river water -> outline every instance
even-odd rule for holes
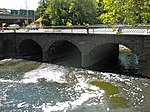
[[[29,61],[21,59],[5,59],[0,61],[0,112],[150,112],[150,106],[149,108],[150,98],[150,90],[149,86],[150,84],[150,80],[146,78],[136,77],[113,73],[108,73],[89,70],[71,67],[67,67],[54,64],[37,62],[33,61]],[[138,63],[137,61],[132,62],[127,54],[123,59],[123,54],[120,54],[120,60],[126,60],[121,62],[125,70],[132,67],[136,68]],[[134,56],[132,57],[135,59],[138,57]]]

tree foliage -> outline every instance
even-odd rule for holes
[[[145,24],[150,22],[150,0],[40,0],[39,5],[37,9],[37,13],[41,15],[43,19],[43,23],[46,25],[75,25],[94,24],[102,23],[107,24],[132,24],[132,25],[144,23]]]
[[[100,18],[103,22],[103,23],[108,24],[119,24],[117,23],[124,24],[129,24],[133,25],[141,23],[145,23],[145,24],[150,22],[150,1],[148,0],[101,0],[103,1],[102,4],[104,4],[104,9],[105,13],[103,13],[99,16]]]
[[[47,8],[47,2],[44,0],[40,0],[39,3],[39,5],[36,11],[36,15],[37,14],[41,16],[43,16],[46,8]]]

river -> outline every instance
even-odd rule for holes
[[[149,102],[150,104],[150,87],[149,89],[150,81],[148,78],[144,78],[114,73],[95,71],[78,68],[62,66],[60,65],[48,63],[44,63],[32,61],[29,61],[21,59],[5,59],[0,61],[0,112],[150,112]],[[124,68],[132,68],[132,67],[136,68],[138,63],[137,61],[133,62],[129,59],[129,55],[123,58],[122,54],[119,55],[120,59],[126,61],[122,61],[122,65],[124,65]]]

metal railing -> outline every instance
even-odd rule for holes
[[[120,32],[120,34],[137,34],[135,33],[140,34],[146,34],[150,33],[150,25],[140,26],[132,27],[134,26],[128,25],[125,26],[121,25],[115,25],[111,26],[105,25],[90,25],[89,27],[83,26],[46,26],[42,28],[44,29],[48,32],[51,31],[49,32],[66,33],[96,33],[94,34],[103,33],[113,33],[115,34]]]
[[[16,30],[15,32],[37,32],[54,33],[84,33],[88,34],[86,33],[95,34],[119,34],[117,33],[124,34],[148,34],[149,36],[150,32],[150,25],[140,26],[132,27],[134,26],[128,25],[125,26],[121,25],[115,25],[111,26],[105,25],[90,25],[89,27],[83,26],[48,26],[42,27],[37,30],[31,30],[23,28],[20,28],[20,30]],[[11,30],[7,31],[9,30],[3,32],[13,32],[13,30]]]

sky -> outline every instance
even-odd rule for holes
[[[27,1],[27,9],[30,10],[35,10],[38,6],[38,2],[41,0],[4,0],[0,0],[0,8],[13,9],[18,9],[16,10],[21,9],[26,9],[26,1]]]

